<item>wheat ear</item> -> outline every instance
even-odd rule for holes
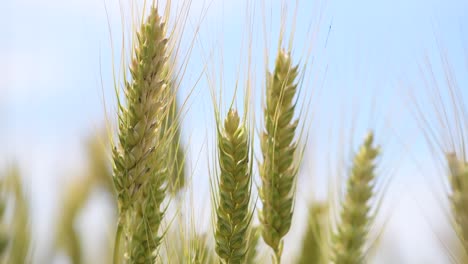
[[[125,229],[128,243],[127,254],[131,263],[153,263],[160,239],[157,235],[163,215],[161,205],[164,201],[166,188],[165,183],[167,175],[166,161],[168,140],[170,136],[163,137],[161,132],[162,122],[166,119],[168,99],[168,82],[164,73],[168,61],[167,42],[165,25],[155,8],[152,8],[148,18],[142,25],[137,35],[137,41],[130,67],[131,80],[125,82],[125,106],[119,102],[119,124],[118,145],[113,146],[113,163],[114,183],[118,199],[119,217],[115,246],[114,259],[115,264],[120,257],[119,249],[120,239],[123,230]]]
[[[346,194],[345,198],[342,204],[341,216],[337,231],[333,238],[333,262],[337,264],[356,264],[363,263],[364,259],[364,255],[363,248],[368,235],[371,218],[369,214],[370,208],[369,202],[373,195],[373,189],[375,178],[375,160],[380,152],[379,148],[373,146],[374,140],[373,134],[369,133],[360,149],[354,158],[350,176],[348,180]]]
[[[274,72],[267,74],[266,93],[266,105],[264,111],[265,130],[261,137],[261,143],[263,158],[263,162],[260,166],[261,185],[259,194],[263,207],[259,214],[259,218],[262,225],[262,238],[274,250],[276,261],[280,263],[283,245],[282,239],[288,232],[292,222],[295,179],[298,169],[295,159],[297,144],[293,142],[298,122],[293,120],[295,105],[293,101],[297,90],[297,84],[295,80],[298,75],[298,67],[293,66],[289,52],[280,50],[276,60]]]
[[[224,128],[218,130],[218,157],[220,172],[218,183],[218,194],[216,214],[216,228],[215,232],[216,250],[218,256],[222,259],[224,263],[244,263],[247,250],[249,229],[252,213],[250,210],[251,186],[250,145],[248,131],[245,125],[240,119],[237,111],[231,109],[228,114],[224,122]]]
[[[449,170],[449,175],[451,190],[450,200],[455,221],[456,229],[458,235],[461,242],[466,255],[468,255],[468,163],[464,161],[457,158],[455,154],[448,154],[447,158]]]
[[[302,244],[302,251],[299,259],[297,264],[306,264],[310,263],[319,264],[323,264],[327,263],[327,252],[328,216],[328,205],[324,203],[318,203],[312,205],[309,210],[309,218],[307,223],[306,232]]]

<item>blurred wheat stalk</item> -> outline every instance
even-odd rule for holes
[[[1,263],[30,263],[32,250],[31,233],[30,220],[31,222],[29,203],[27,191],[23,185],[19,169],[15,164],[9,168],[0,180],[0,259]],[[12,212],[11,216],[6,215],[6,211]]]

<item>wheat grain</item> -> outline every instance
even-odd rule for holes
[[[369,201],[373,195],[373,186],[375,179],[375,160],[380,152],[379,148],[373,146],[374,140],[373,134],[369,133],[353,160],[353,166],[351,170],[351,174],[348,180],[346,194],[342,207],[338,228],[333,238],[333,262],[336,264],[356,264],[363,263],[364,257],[363,247],[365,243],[369,231],[370,219],[369,211],[370,209]]]
[[[259,214],[259,218],[262,225],[262,236],[265,242],[274,250],[276,261],[280,263],[283,245],[282,239],[288,232],[290,228],[293,214],[294,188],[295,178],[299,166],[295,163],[296,143],[293,142],[298,121],[293,121],[295,106],[293,100],[296,94],[297,88],[296,78],[298,74],[298,66],[294,67],[289,53],[281,49],[277,57],[274,72],[267,75],[266,92],[266,105],[264,113],[265,130],[261,137],[261,143],[263,158],[263,162],[260,166],[260,174],[262,183],[259,194],[263,207]]]
[[[248,131],[245,126],[241,121],[236,111],[231,109],[228,114],[224,122],[224,128],[219,130],[218,139],[218,156],[220,171],[219,179],[217,207],[216,214],[217,216],[215,236],[216,244],[216,251],[219,257],[226,263],[244,263],[247,251],[249,226],[252,213],[250,212],[251,182],[251,172],[249,159],[250,151],[250,145]]]

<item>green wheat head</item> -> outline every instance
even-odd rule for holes
[[[346,196],[342,204],[341,216],[337,231],[333,238],[333,263],[338,264],[359,264],[364,262],[364,255],[363,248],[368,235],[371,218],[369,214],[370,208],[369,202],[373,195],[373,189],[375,178],[375,161],[380,151],[378,147],[373,146],[374,140],[373,134],[369,133],[363,144],[354,158],[350,176],[348,180]]]
[[[263,157],[263,162],[260,166],[261,185],[259,194],[263,207],[259,214],[259,218],[262,225],[262,235],[265,242],[274,250],[277,261],[280,261],[283,245],[282,239],[288,232],[291,225],[293,210],[295,178],[298,171],[298,166],[295,160],[297,145],[294,141],[298,120],[293,120],[295,109],[294,99],[297,89],[296,78],[298,74],[298,67],[292,65],[290,53],[282,50],[277,55],[274,72],[267,74],[266,93],[266,105],[264,112],[265,129],[261,137],[261,145]]]
[[[153,8],[137,34],[137,41],[130,67],[131,80],[125,82],[125,97],[126,105],[119,103],[119,123],[118,146],[113,147],[114,175],[114,183],[118,199],[118,204],[120,215],[119,223],[125,226],[128,244],[127,253],[130,263],[153,263],[156,256],[156,251],[160,243],[158,233],[163,215],[162,204],[166,195],[167,165],[168,141],[172,136],[166,127],[163,134],[162,125],[168,116],[169,89],[166,71],[168,61],[167,42],[165,25],[158,13],[157,9]]]
[[[215,232],[216,248],[217,253],[224,263],[244,263],[248,247],[250,222],[252,215],[250,208],[251,188],[251,168],[249,159],[250,153],[250,139],[245,124],[241,122],[237,111],[231,109],[228,114],[224,122],[224,128],[220,129],[218,136],[218,156],[220,171],[218,187],[218,194],[216,214],[216,228]]]

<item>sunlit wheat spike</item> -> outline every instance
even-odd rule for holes
[[[216,214],[216,228],[215,232],[216,250],[218,256],[222,259],[224,263],[244,263],[248,247],[250,218],[252,214],[250,210],[251,186],[251,174],[249,157],[250,153],[250,144],[248,132],[245,126],[241,121],[236,111],[231,109],[228,114],[224,122],[224,127],[220,132],[218,136],[218,156],[220,171],[218,182],[218,194]]]
[[[298,170],[298,165],[296,161],[296,152],[297,146],[294,141],[298,121],[294,120],[295,104],[294,100],[297,90],[296,78],[298,74],[298,67],[293,65],[290,53],[282,50],[278,54],[273,73],[267,73],[266,92],[266,105],[264,111],[264,117],[265,129],[261,137],[261,144],[263,161],[260,165],[261,186],[259,194],[263,207],[259,214],[259,218],[262,225],[262,236],[264,240],[274,251],[277,262],[280,262],[283,244],[282,239],[288,232],[291,225],[293,210],[295,178]]]
[[[131,263],[153,263],[157,255],[156,251],[160,243],[158,233],[164,210],[160,209],[166,194],[168,141],[172,138],[167,127],[162,134],[162,125],[168,114],[168,106],[170,99],[166,69],[169,57],[168,52],[165,25],[158,13],[157,9],[153,8],[145,22],[141,26],[140,30],[136,35],[136,42],[130,68],[131,79],[125,82],[125,104],[119,102],[118,122],[119,126],[118,142],[113,149],[113,165],[114,183],[118,199],[119,215],[119,225],[117,231],[114,263],[118,257],[119,252],[118,248],[120,236],[125,226],[127,242],[127,254]]]
[[[451,189],[450,200],[452,207],[454,217],[456,226],[456,230],[466,255],[468,255],[468,163],[464,161],[457,158],[455,154],[448,154],[447,158],[449,170],[449,177]]]
[[[350,176],[347,183],[346,196],[342,203],[342,207],[337,231],[334,235],[333,240],[333,263],[340,264],[357,264],[364,263],[364,254],[363,250],[368,234],[371,222],[370,209],[370,200],[373,196],[373,188],[375,180],[375,163],[380,151],[378,147],[373,146],[374,142],[374,137],[372,133],[369,133],[360,149],[354,157]]]

